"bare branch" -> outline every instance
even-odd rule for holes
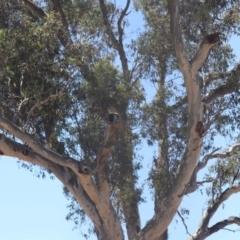
[[[21,107],[27,104],[29,100],[29,98],[24,98],[20,103],[18,109],[18,113],[20,111]]]
[[[33,151],[32,149],[25,145],[14,141],[4,136],[4,134],[0,134],[0,150],[3,155],[12,157],[16,157],[22,160],[36,165],[41,166],[53,172],[56,177],[64,184],[81,206],[89,217],[94,223],[96,227],[100,230],[102,234],[106,233],[106,230],[103,224],[104,221],[102,219],[107,212],[101,206],[103,205],[99,198],[91,194],[91,186],[93,185],[86,181],[82,181],[84,179],[81,177],[80,181],[76,181],[75,183],[72,183],[72,175],[69,168],[65,167],[64,168],[57,164],[52,162],[38,154]],[[82,182],[85,186],[87,185],[90,189],[88,189],[88,194],[81,186],[80,182]],[[99,214],[99,213],[101,213],[101,218]],[[108,239],[107,237],[103,239]]]
[[[107,235],[105,228],[104,230],[103,222],[96,207],[96,206],[91,200],[86,192],[82,187],[78,180],[77,179],[73,182],[72,180],[73,176],[70,171],[72,171],[68,168],[64,167],[64,168],[58,165],[51,163],[51,170],[54,174],[63,184],[73,196],[84,210],[86,214],[93,222],[96,228],[101,232],[103,238],[104,240]]]
[[[109,22],[108,17],[107,9],[105,3],[105,1],[103,0],[99,0],[101,10],[103,17],[103,21],[106,28],[107,33],[111,40],[114,47],[118,50],[119,46],[118,45],[118,41],[115,36],[112,30],[112,27]]]
[[[213,150],[211,153],[204,157],[202,161],[198,163],[194,170],[190,181],[188,185],[185,193],[186,195],[194,192],[198,189],[199,186],[197,182],[197,176],[198,172],[202,169],[207,165],[208,161],[213,154],[214,153],[220,149],[221,148],[216,148],[218,149]]]
[[[3,134],[0,134],[0,148],[1,154],[7,156],[11,157],[15,157],[23,160],[36,165],[44,167],[44,168],[52,171],[52,163],[48,160],[40,155],[36,153],[26,145],[19,143],[8,138]]]
[[[177,211],[178,216],[180,217],[184,226],[186,230],[186,232],[190,237],[191,235],[188,230],[188,228],[185,222],[185,220],[179,211]]]
[[[26,161],[33,164],[44,167],[44,168],[49,170],[52,172],[56,175],[55,169],[60,169],[60,165],[57,164],[52,162],[35,152],[28,146],[26,144],[22,144],[12,140],[8,138],[3,134],[0,134],[0,150],[3,155],[11,157],[16,157],[24,161]],[[72,177],[72,174],[68,176]]]
[[[240,226],[240,218],[238,217],[231,216],[230,218],[229,216],[229,218],[219,222],[215,224],[211,227],[209,229],[209,235],[210,235],[222,229],[228,225],[234,224],[238,224],[236,225]]]
[[[83,208],[86,214],[92,221],[97,229],[100,231],[103,238],[101,239],[108,239],[107,236],[108,234],[105,228],[104,229],[104,224],[100,215],[96,207],[97,207],[89,198],[89,197],[82,187],[82,186],[78,184],[79,185],[74,184],[74,185],[69,184],[69,181],[65,181],[67,180],[66,175],[67,175],[66,170],[66,168],[63,176],[59,176],[61,175],[55,171],[54,172],[54,173],[58,179],[62,180],[61,181],[64,185],[74,197],[82,208]]]
[[[176,52],[179,67],[183,74],[184,74],[184,72],[187,67],[190,69],[189,63],[187,59],[186,52],[185,52],[183,43],[181,29],[179,23],[179,0],[168,0],[168,5],[170,16],[170,24],[171,32],[173,40],[174,47]]]
[[[30,143],[28,147],[7,138],[2,134],[0,136],[0,150],[1,154],[8,156],[17,157],[20,159],[42,166],[52,171],[56,174],[53,170],[54,163],[59,166],[64,166],[66,172],[66,168],[70,168],[74,171],[78,178],[79,182],[76,188],[79,189],[81,184],[88,197],[94,204],[98,210],[99,216],[101,216],[102,221],[101,225],[104,224],[105,230],[108,232],[111,240],[117,231],[121,239],[122,234],[121,225],[116,223],[119,221],[113,208],[111,204],[106,199],[104,195],[100,194],[90,174],[83,174],[78,172],[78,161],[70,158],[65,158],[50,150],[46,148],[39,143],[32,137],[29,134],[21,132],[18,128],[11,124],[1,117],[0,118],[0,126],[7,130],[17,137],[21,139],[25,142]],[[113,221],[109,221],[110,218]],[[75,191],[75,196],[77,193]],[[110,230],[107,231],[106,228]]]
[[[201,67],[205,61],[211,48],[217,43],[220,41],[220,37],[218,36],[222,33],[216,32],[218,33],[213,33],[209,35],[206,36],[201,43],[198,50],[193,58],[190,63],[191,63],[193,72],[197,73],[198,71]]]
[[[48,159],[53,162],[60,165],[71,168],[73,171],[77,172],[78,168],[78,163],[79,162],[74,159],[67,157],[63,157],[59,154],[47,148],[37,141],[34,137],[29,134],[22,131],[17,127],[7,120],[1,116],[0,117],[0,126],[4,128],[4,129],[8,131],[15,136],[20,139],[24,142],[28,144],[31,149],[40,155],[47,159]]]
[[[168,0],[168,5],[170,16],[170,28],[173,42],[177,58],[178,65],[184,77],[185,86],[187,91],[188,106],[189,116],[190,118],[197,114],[197,119],[194,120],[194,126],[197,122],[202,121],[203,107],[201,103],[201,97],[200,86],[197,72],[195,72],[187,58],[186,52],[185,51],[183,42],[181,29],[179,21],[180,16],[179,15],[179,0]],[[198,113],[195,112],[198,111]]]
[[[209,86],[212,82],[220,79],[224,79],[231,76],[232,75],[232,71],[234,70],[230,70],[230,71],[222,73],[223,72],[218,73],[220,72],[216,72],[210,73],[206,76],[205,76],[203,80],[204,82],[205,87],[206,86]]]
[[[221,204],[229,198],[232,194],[240,192],[240,184],[235,184],[237,185],[233,185],[231,188],[227,188],[215,201],[207,210],[204,215],[200,224],[198,231],[206,231],[207,228],[210,220],[212,217],[216,212]]]
[[[207,161],[210,159],[215,158],[222,158],[220,159],[226,158],[231,156],[235,150],[240,148],[240,143],[234,145],[228,148],[230,149],[227,152],[223,153],[216,153],[216,150],[214,151],[215,153],[208,155],[205,157],[204,156],[203,162],[205,161],[207,165]],[[220,148],[216,149],[219,150],[219,149]]]
[[[90,174],[85,174],[79,173],[79,162],[72,158],[68,157],[64,157],[57,153],[49,149],[48,149],[40,143],[33,137],[27,133],[22,132],[21,130],[11,123],[2,117],[0,115],[0,126],[1,126],[15,136],[20,139],[24,142],[28,144],[31,149],[38,154],[43,157],[54,163],[58,164],[65,167],[69,167],[71,169],[78,175],[85,190],[93,201],[98,205],[97,203],[99,203],[100,205],[101,200],[97,189],[95,183],[94,183]]]
[[[85,174],[79,173],[79,161],[69,157],[64,157],[61,155],[47,148],[40,143],[32,136],[27,133],[22,132],[21,130],[11,123],[2,117],[0,115],[0,126],[1,126],[15,136],[20,139],[24,142],[27,143],[30,148],[31,149],[38,154],[46,159],[47,159],[52,162],[71,169],[78,175],[85,190],[93,201],[94,201],[97,206],[101,201],[101,200],[99,196],[100,195],[98,191],[94,182],[93,182],[91,174]],[[12,143],[12,150],[14,151],[15,147]],[[27,151],[28,152],[22,154],[27,155],[29,150],[30,149],[26,149]],[[15,155],[21,159],[22,157]],[[5,137],[2,137],[3,140],[5,140]],[[5,155],[4,151],[3,152]],[[11,156],[13,155],[8,155]]]
[[[95,212],[89,212],[89,205],[87,208],[87,204],[84,204],[85,201],[86,203],[86,199],[83,201],[82,197],[80,197],[83,191],[80,185],[74,186],[78,188],[78,191],[72,192],[72,187],[69,187],[69,181],[72,176],[73,175],[69,174],[69,177],[65,176],[59,177],[59,176],[64,173],[59,170],[64,169],[59,167],[59,165],[52,162],[33,151],[33,150],[26,145],[16,142],[6,137],[5,136],[4,134],[0,134],[0,150],[5,156],[16,157],[24,161],[26,161],[33,164],[44,167],[44,168],[49,170],[55,174],[64,184],[66,186],[68,186],[68,188],[76,198],[89,216],[92,220],[92,214]],[[93,206],[89,201],[90,199],[88,198],[87,202],[93,208],[94,204]],[[95,222],[97,225],[101,225],[99,220]],[[64,172],[68,171],[66,167]]]
[[[31,12],[40,18],[44,18],[48,16],[43,10],[43,9],[38,6],[32,2],[28,0],[22,0],[23,5],[27,7]]]
[[[230,100],[224,107],[221,107],[222,104],[220,104],[218,111],[215,113],[214,114],[211,118],[208,116],[208,120],[204,127],[204,134],[203,134],[204,136],[207,135],[207,132],[215,121],[219,118],[224,111],[227,110],[230,104]]]
[[[225,220],[214,225],[208,229],[208,225],[211,219],[218,209],[221,204],[229,198],[232,194],[240,192],[240,184],[238,184],[231,187],[232,188],[227,188],[214,202],[207,210],[204,214],[198,229],[188,240],[203,240],[205,239],[213,233],[219,230],[224,228],[227,225],[235,223],[239,225],[240,221],[240,219],[235,217],[231,217],[227,220]]]
[[[127,0],[126,6],[125,7],[123,11],[122,11],[117,24],[118,26],[119,39],[119,43],[122,43],[123,39],[123,33],[124,35],[122,24],[124,17],[125,17],[130,5],[130,0]]]
[[[202,232],[203,231],[199,231],[192,235],[188,240],[203,240],[205,239],[214,233],[220,230],[224,230],[223,229],[231,231],[235,232],[233,231],[235,230],[231,230],[224,228],[227,226],[233,224],[238,224],[236,225],[240,226],[240,218],[238,217],[232,216],[227,219],[221,221],[215,224],[211,227],[207,228],[206,231]]]
[[[215,181],[215,179],[214,178],[210,178],[202,181],[199,181],[195,182],[199,185],[203,185],[205,183],[209,183]]]
[[[240,143],[239,143],[230,147],[228,151],[224,153],[222,153],[216,152],[221,149],[219,148],[218,148],[214,150],[209,154],[204,157],[202,161],[198,162],[193,173],[190,181],[187,187],[185,194],[189,194],[194,192],[198,189],[199,185],[203,182],[197,182],[197,175],[199,171],[205,167],[210,159],[222,158],[221,159],[227,158],[231,156],[235,150],[240,148]],[[206,179],[205,183],[207,181]]]

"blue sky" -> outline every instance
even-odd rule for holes
[[[73,222],[67,222],[65,218],[68,212],[67,206],[68,202],[63,194],[62,185],[57,179],[52,180],[47,177],[46,179],[40,179],[34,176],[34,174],[25,169],[18,167],[20,166],[14,158],[1,157],[0,162],[0,194],[1,198],[0,205],[0,240],[75,240],[84,239],[81,235],[81,231],[86,231],[86,226],[81,226],[72,232],[74,226]],[[200,220],[203,212],[206,208],[206,198],[198,192],[184,198],[181,206],[190,209],[191,214],[189,218],[186,222],[188,224],[190,233],[195,231]],[[211,225],[232,215],[240,216],[240,193],[231,197],[226,203],[225,210],[220,209],[212,220]],[[178,216],[173,221],[169,229],[169,240],[182,239],[186,240],[188,236]],[[153,212],[153,207],[150,194],[146,187],[146,203],[140,205],[140,211],[143,226],[152,216]],[[145,164],[144,169],[141,173],[141,178],[145,179],[151,166],[151,159],[148,159],[156,149],[152,148],[146,148],[143,144],[142,152]],[[223,240],[227,239],[236,240],[240,240],[240,232],[233,233],[226,230],[222,230],[208,238],[210,240]],[[142,27],[142,21],[137,13],[131,19],[131,27],[134,33]],[[239,37],[234,37],[230,42],[234,49],[238,59],[240,59]],[[220,138],[216,142],[217,146],[222,146],[224,147],[229,145],[229,139]],[[153,95],[153,88],[149,83],[147,86],[149,96]],[[91,237],[90,240],[95,240],[95,237]],[[237,230],[237,225],[232,228]]]

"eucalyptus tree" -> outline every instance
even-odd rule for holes
[[[233,50],[227,42],[233,34],[238,35],[240,24],[239,1],[210,0],[206,1],[185,1],[173,0],[165,1],[143,0],[133,1],[127,0],[123,8],[117,6],[114,1],[52,0],[47,1],[12,0],[0,2],[0,55],[1,107],[0,124],[1,128],[0,153],[6,156],[16,157],[23,162],[23,166],[30,169],[38,167],[39,173],[45,176],[46,172],[60,180],[63,184],[65,193],[72,203],[67,219],[73,219],[80,214],[82,221],[87,216],[92,222],[92,233],[99,239],[125,239],[136,240],[145,239],[152,240],[168,238],[167,228],[176,214],[184,197],[197,191],[201,185],[206,184],[208,208],[200,221],[198,229],[188,239],[203,239],[231,224],[240,225],[240,218],[234,216],[210,226],[209,222],[221,204],[233,194],[240,192],[239,177],[239,161],[238,150],[240,143],[231,146],[228,151],[221,152],[213,144],[213,140],[220,135],[231,136],[239,127],[239,82],[240,64],[234,62]],[[142,227],[138,207],[144,199],[138,173],[141,168],[138,147],[142,140],[150,145],[157,144],[159,150],[156,157],[153,152],[154,163],[147,180],[149,186],[154,193],[154,216]],[[126,37],[131,21],[131,10],[133,3],[136,10],[141,12],[144,24],[139,35],[135,34],[131,40]],[[144,88],[143,81],[152,81],[156,87],[156,95],[151,102],[146,102],[146,94]],[[197,181],[199,171],[205,168],[210,159],[215,159],[204,180]],[[171,79],[173,75],[178,75],[177,79]]]

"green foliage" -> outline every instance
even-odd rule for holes
[[[127,58],[129,81],[123,78],[123,69],[119,67],[119,43],[114,45],[105,26],[98,0],[81,1],[59,0],[68,25],[67,27],[72,43],[62,41],[66,35],[61,15],[50,1],[40,1],[40,5],[47,15],[46,19],[41,19],[16,0],[0,2],[0,111],[3,116],[27,132],[37,137],[42,136],[46,139],[46,146],[62,155],[74,157],[79,160],[84,160],[91,169],[95,168],[98,155],[104,145],[104,138],[106,134],[106,114],[117,111],[121,117],[122,124],[109,157],[107,171],[111,197],[120,219],[127,220],[123,209],[131,209],[134,203],[139,204],[143,201],[141,182],[139,185],[139,171],[142,165],[138,150],[145,139],[149,145],[158,145],[159,151],[156,161],[162,163],[161,168],[156,164],[149,172],[148,182],[157,202],[166,194],[175,177],[187,138],[188,111],[186,94],[183,79],[180,75],[170,32],[170,21],[167,6],[167,1],[145,0],[134,1],[135,9],[142,13],[144,25],[139,34],[129,42],[124,31],[123,38],[123,45]],[[233,133],[239,126],[240,113],[239,106],[239,90],[237,90],[238,72],[229,76],[225,74],[235,64],[234,56],[231,46],[226,42],[234,34],[240,34],[240,14],[236,6],[239,1],[218,1],[214,0],[202,1],[190,0],[192,1],[180,1],[180,23],[183,34],[183,39],[189,60],[193,57],[200,43],[207,34],[220,31],[224,37],[222,42],[214,47],[199,72],[199,79],[202,95],[225,83],[229,83],[231,94],[214,102],[204,115],[204,125],[222,109],[228,108],[227,112],[219,114],[215,122],[209,130],[203,145],[203,155],[213,149],[212,142],[216,135],[226,136]],[[224,160],[215,162],[206,178],[216,178],[211,187],[207,188],[207,193],[214,200],[224,189],[232,184],[239,161],[237,154],[227,162]],[[78,225],[86,221],[84,212],[65,187],[64,192],[70,202],[68,220],[72,220]],[[107,2],[106,6],[113,33],[118,42],[119,34],[118,20],[122,11],[112,2]],[[156,93],[153,99],[146,101],[145,82],[149,82],[156,87]],[[121,26],[126,33],[131,20],[126,15]],[[217,81],[208,81],[208,76],[221,75]],[[72,185],[77,184],[76,176],[72,174]],[[33,165],[22,165],[32,172]],[[45,177],[44,170],[40,169],[39,176]],[[80,222],[76,219],[80,214]]]

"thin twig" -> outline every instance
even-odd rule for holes
[[[184,226],[186,230],[186,232],[190,237],[191,235],[188,230],[188,228],[185,222],[185,220],[182,216],[178,210],[177,213],[181,219]]]

